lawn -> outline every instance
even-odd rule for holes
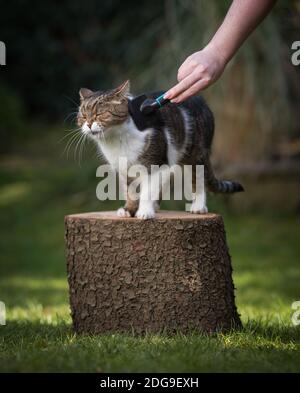
[[[2,158],[0,162],[1,257],[0,272],[0,300],[5,302],[7,311],[7,325],[0,327],[0,371],[131,372],[167,371],[172,372],[229,371],[300,372],[300,328],[292,325],[292,302],[300,299],[300,267],[299,216],[283,215],[278,212],[257,212],[242,214],[230,212],[219,199],[211,201],[211,210],[223,214],[233,263],[238,308],[244,324],[243,331],[207,336],[192,332],[186,335],[178,334],[174,336],[158,335],[139,336],[119,334],[92,336],[79,336],[73,333],[69,311],[64,248],[64,215],[76,212],[115,208],[119,203],[100,203],[95,196],[97,181],[95,174],[97,162],[92,152],[85,155],[81,166],[73,158],[73,152],[67,160],[63,142],[57,142],[62,136],[55,130],[44,134],[37,128],[38,137],[29,144],[23,142],[22,151]]]

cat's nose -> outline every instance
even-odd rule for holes
[[[100,126],[97,122],[93,122],[91,126],[91,130],[92,134],[97,134],[101,131],[101,127]]]

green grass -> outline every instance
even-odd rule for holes
[[[207,336],[192,332],[187,335],[147,335],[143,337],[120,334],[92,336],[77,336],[72,331],[69,312],[64,247],[64,228],[63,219],[65,214],[83,211],[115,208],[119,203],[102,204],[95,199],[95,191],[97,180],[95,176],[96,160],[87,157],[81,169],[74,160],[60,157],[64,146],[57,143],[57,134],[41,137],[28,146],[24,146],[22,154],[11,155],[1,160],[0,179],[0,218],[1,222],[0,245],[1,250],[0,277],[0,300],[5,302],[7,310],[7,325],[0,327],[0,371],[79,371],[83,372],[170,371],[231,371],[300,372],[300,326],[296,327],[291,324],[291,303],[300,299],[300,267],[299,217],[257,213],[242,215],[230,213],[219,200],[212,200],[212,209],[224,215],[230,252],[232,256],[238,308],[244,324],[243,331]]]

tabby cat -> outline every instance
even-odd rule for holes
[[[105,158],[112,167],[117,171],[120,156],[127,158],[128,165],[137,164],[143,165],[150,171],[151,165],[193,165],[204,165],[205,188],[213,192],[224,193],[231,193],[243,191],[243,187],[239,183],[228,181],[221,181],[215,178],[210,161],[210,152],[214,131],[214,119],[212,113],[202,97],[193,97],[180,104],[169,103],[159,109],[160,122],[153,122],[153,126],[141,131],[137,127],[131,112],[129,102],[134,98],[130,93],[130,82],[126,81],[115,89],[107,91],[93,91],[84,88],[80,89],[80,104],[78,112],[78,124],[84,134],[88,135],[98,146]],[[124,207],[120,208],[117,213],[120,217],[136,217],[142,219],[153,218],[159,206],[159,198],[153,201],[147,196],[149,179],[141,182],[140,198],[136,199],[127,194],[127,200]],[[203,214],[207,212],[205,189],[199,194],[193,194],[193,201],[191,205],[191,213]],[[127,173],[119,173],[121,179],[125,182],[130,182]],[[157,97],[160,93],[152,93],[149,97]],[[193,188],[195,181],[195,177],[193,172]]]

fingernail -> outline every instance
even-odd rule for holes
[[[170,95],[169,93],[165,93],[163,97],[164,99],[168,99]]]

